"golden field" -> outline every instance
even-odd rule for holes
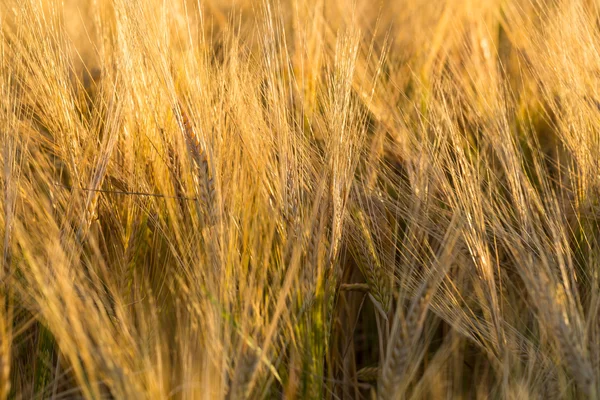
[[[0,399],[599,399],[600,383],[600,0],[1,0],[0,5]]]

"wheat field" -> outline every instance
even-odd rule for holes
[[[600,0],[0,0],[0,399],[584,399],[600,398]]]

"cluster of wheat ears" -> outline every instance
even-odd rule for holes
[[[1,0],[0,5],[0,400],[7,399],[461,399],[599,399],[600,389],[600,0]]]

